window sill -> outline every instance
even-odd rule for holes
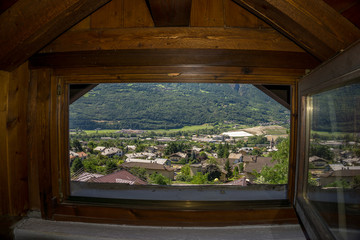
[[[229,239],[239,239],[239,235],[243,239],[286,239],[295,240],[306,239],[299,224],[273,225],[254,225],[250,226],[246,225],[242,226],[218,227],[152,227],[119,225],[64,222],[51,221],[33,218],[29,218],[23,220],[14,230],[15,239],[19,240],[38,239],[60,239],[64,240],[77,239],[105,239],[109,240],[114,239],[119,239],[119,235],[124,240],[146,240],[155,238],[159,240],[176,239],[204,239],[208,240]]]

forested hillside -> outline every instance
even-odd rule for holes
[[[70,128],[91,129],[101,128],[106,129],[121,129],[125,128],[138,129],[164,129],[179,128],[189,125],[198,125],[206,123],[221,123],[225,121],[232,121],[239,124],[254,125],[261,123],[278,121],[286,123],[289,119],[289,111],[266,95],[251,85],[227,84],[169,83],[138,83],[130,84],[125,83],[121,84],[101,84],[83,96],[70,106]]]

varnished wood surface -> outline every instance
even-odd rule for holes
[[[326,60],[335,55],[335,54],[360,38],[360,30],[352,24],[328,5],[322,1],[303,0],[283,1],[259,0],[233,0],[267,22],[312,54],[322,60]]]
[[[26,142],[27,130],[27,124],[26,120],[27,116],[26,106],[27,98],[27,85],[30,77],[27,62],[11,73],[0,72],[1,85],[0,96],[1,101],[0,108],[0,166],[1,164],[0,173],[1,177],[0,190],[1,195],[0,202],[0,214],[14,216],[25,214],[28,208],[28,167]]]
[[[0,71],[0,85],[1,83],[0,92],[0,133],[1,131],[0,138],[0,165],[1,163],[0,172],[0,215],[7,215],[9,212],[9,194],[10,196],[9,189],[10,191],[8,182],[9,180],[7,152],[7,126],[6,128],[7,122],[7,113],[8,107],[7,102],[10,77],[10,72]]]
[[[252,67],[275,68],[311,69],[320,64],[316,59],[305,53],[297,52],[267,51],[235,50],[214,49],[210,50],[206,49],[148,49],[146,50],[128,50],[106,51],[71,52],[39,54],[31,58],[31,68],[46,67],[58,68],[73,67],[103,67],[126,66],[213,66]]]
[[[19,1],[0,15],[0,64],[0,69],[11,71],[24,62],[32,55],[69,28],[101,6],[110,0],[71,0],[61,1],[51,0],[47,1],[33,0],[22,0]]]
[[[286,51],[293,52],[303,52],[303,50],[273,29],[234,28],[180,28],[136,28],[110,29],[82,31],[71,31],[64,34],[41,51],[42,53],[51,52],[85,51],[92,50],[111,50],[134,49],[223,49],[246,50]]]
[[[255,209],[233,210],[217,210],[199,211],[193,210],[181,211],[159,210],[133,209],[129,209],[114,207],[95,206],[85,205],[73,205],[61,204],[55,211],[53,218],[55,220],[79,221],[122,224],[141,225],[164,226],[229,226],[249,224],[284,224],[297,223],[296,215],[293,208],[269,209],[253,210]]]

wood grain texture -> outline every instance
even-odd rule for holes
[[[128,50],[106,51],[72,52],[39,54],[31,58],[31,68],[37,68],[42,67],[63,68],[70,67],[74,68],[87,67],[107,67],[130,66],[186,66],[190,67],[203,66],[253,67],[272,68],[312,69],[320,63],[308,54],[299,52],[260,51],[234,50],[215,49],[211,50],[205,49],[148,49],[146,50]]]
[[[231,49],[254,50],[284,51],[295,52],[303,52],[303,50],[274,30],[273,29],[227,28],[182,28],[139,28],[98,30],[74,32],[67,32],[43,49],[42,53],[49,52],[62,52],[77,51],[100,50],[140,49],[214,49]]]
[[[53,216],[53,220],[82,221],[89,222],[122,224],[141,225],[164,226],[229,226],[251,224],[286,224],[297,223],[296,215],[293,208],[254,209],[234,210],[207,210],[199,211],[195,210],[179,211],[161,210],[129,209],[118,207],[94,206],[84,204],[80,205],[68,204],[61,204],[56,210]]]
[[[39,187],[39,195],[41,203],[41,213],[44,218],[48,218],[50,217],[53,205],[52,182],[51,154],[50,150],[51,142],[50,134],[51,102],[51,74],[50,70],[44,69],[41,69],[32,71],[32,78],[36,79],[37,88],[36,99],[37,105],[35,129],[34,134],[36,131],[36,136],[34,136],[35,147],[34,152],[34,157],[36,157],[38,162],[38,177]]]
[[[124,26],[125,28],[138,27],[154,27],[154,23],[148,8],[146,4],[145,0],[124,0]]]
[[[232,0],[246,8],[261,18],[309,52],[321,60],[326,60],[328,59],[360,38],[360,30],[323,1],[301,0],[286,0],[282,1],[266,0]]]
[[[0,206],[0,211],[2,215],[18,216],[24,214],[28,208],[28,168],[27,153],[26,142],[27,128],[26,119],[27,113],[26,109],[27,95],[27,85],[30,77],[27,62],[10,73],[0,72],[1,83],[0,98],[1,102],[0,107],[0,161],[1,167],[0,172],[1,178],[0,191],[1,195]]]
[[[27,148],[25,147],[27,143],[27,99],[28,93],[27,91],[30,74],[28,67],[28,63],[26,62],[14,71],[11,74],[11,78],[9,84],[8,109],[7,122],[8,148],[8,159],[10,187],[10,200],[12,208],[10,213],[13,217],[21,214],[25,214],[28,208],[28,171]]]
[[[124,1],[122,0],[113,0],[91,15],[91,27],[92,29],[103,28],[120,28],[124,26]]]
[[[37,143],[36,141],[38,137],[37,118],[37,85],[38,85],[37,81],[36,72],[31,71],[28,93],[28,101],[27,108],[28,106],[27,117],[27,123],[28,127],[27,132],[27,148],[28,152],[29,174],[28,178],[29,182],[29,206],[30,210],[40,211],[40,204],[41,206],[39,191],[39,176],[38,153],[33,149],[38,149]]]
[[[10,195],[9,190],[10,190],[9,186],[8,165],[7,145],[8,147],[7,130],[6,124],[7,122],[8,100],[8,93],[10,77],[10,72],[0,71],[0,134],[0,166],[1,164],[0,171],[0,215],[8,215],[10,210],[10,203],[9,199]]]
[[[191,14],[190,21],[190,26],[193,27],[224,27],[224,11],[223,0],[192,0]]]
[[[32,55],[58,36],[98,8],[110,0],[66,0],[62,1],[50,0],[46,1],[36,0],[22,0],[15,3],[15,4],[0,15],[0,69],[11,71],[24,62]]]
[[[91,15],[91,29],[109,29],[116,28],[149,27],[153,27],[154,23],[150,14],[150,12],[146,4],[145,0],[112,0],[111,2],[100,9]]]
[[[237,67],[215,66],[199,66],[195,67],[181,66],[142,66],[141,68],[134,66],[124,66],[120,67],[109,67],[103,68],[99,67],[83,68],[62,68],[54,69],[54,74],[58,76],[66,76],[68,77],[81,75],[122,74],[166,74],[170,73],[193,74],[239,74],[262,75],[280,76],[299,77],[304,75],[305,71],[302,69],[280,68],[271,68],[249,67]]]
[[[225,26],[228,27],[232,27],[253,28],[272,28],[269,25],[259,18],[231,0],[224,0],[224,16]]]

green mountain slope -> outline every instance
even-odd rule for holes
[[[180,128],[184,126],[227,121],[233,121],[240,124],[255,125],[259,123],[276,121],[285,122],[289,121],[289,111],[279,104],[251,85],[225,84],[170,83],[141,83],[127,84],[100,84],[70,106],[70,128],[91,129],[101,128],[106,129],[120,129],[124,128],[139,129],[163,129]]]

